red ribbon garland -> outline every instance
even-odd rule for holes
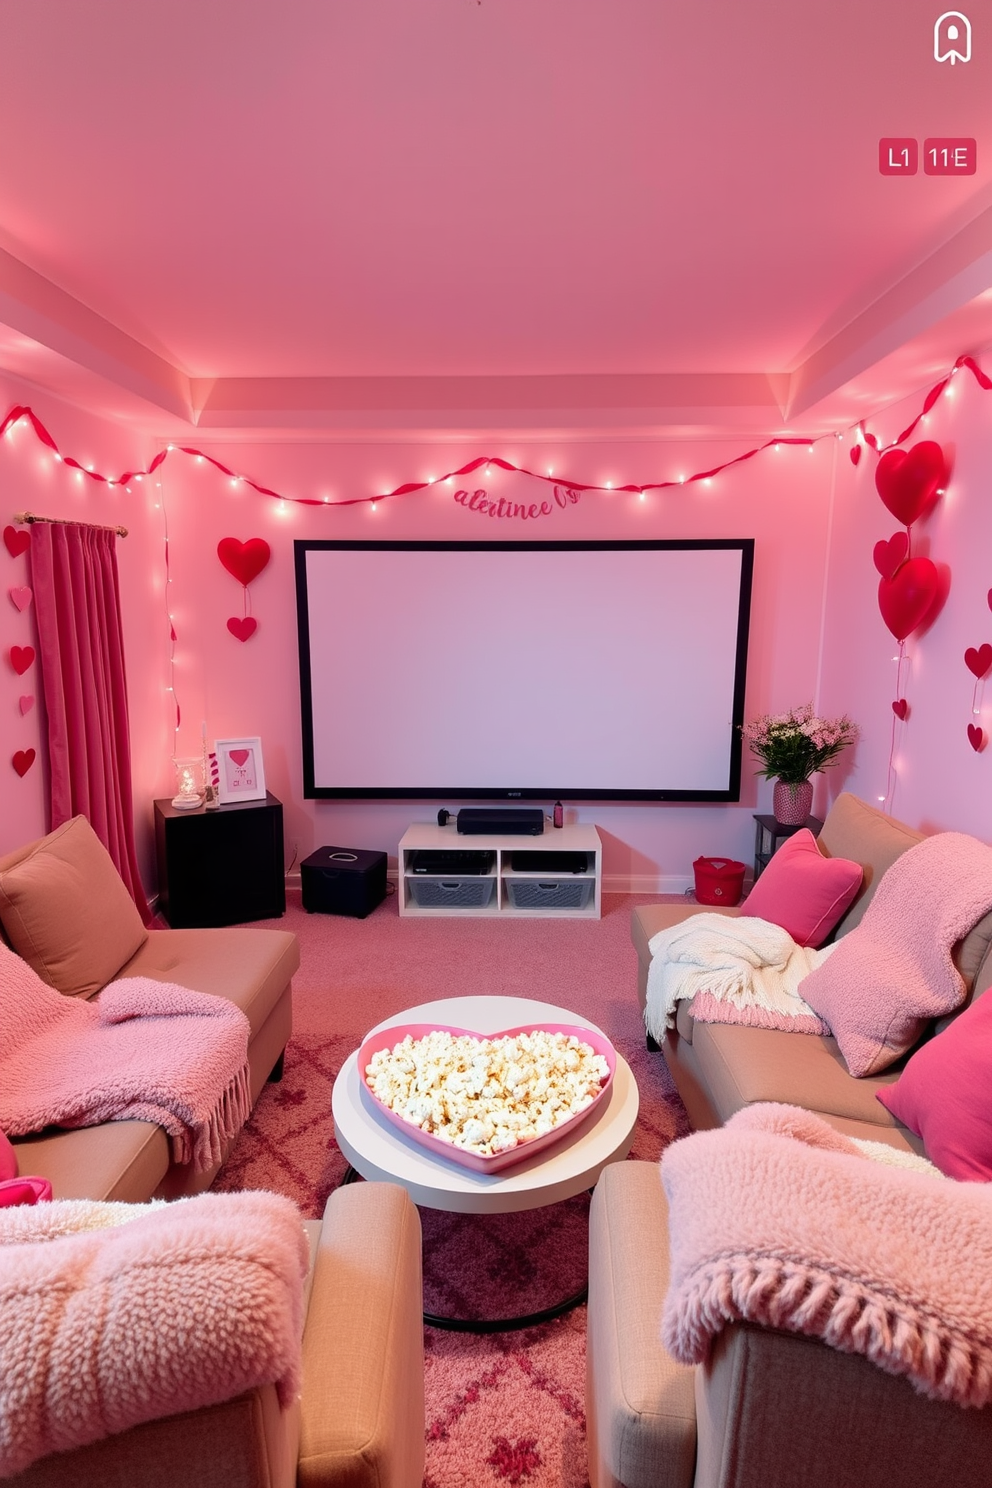
[[[27,419],[39,441],[52,450],[61,462],[91,479],[112,486],[128,487],[130,481],[153,474],[172,452],[177,451],[208,463],[225,476],[248,486],[258,494],[299,505],[344,507],[378,502],[425,490],[456,477],[470,474],[482,467],[494,467],[507,472],[517,473],[576,492],[603,491],[643,494],[653,491],[677,488],[710,479],[772,447],[785,445],[810,447],[829,434],[815,438],[782,436],[768,441],[708,470],[695,473],[683,479],[642,484],[630,483],[609,487],[551,476],[516,465],[500,457],[479,457],[433,480],[405,483],[391,491],[378,496],[349,498],[331,502],[321,498],[287,497],[231,469],[209,454],[193,447],[170,446],[156,454],[145,471],[127,471],[115,480],[87,468],[71,456],[62,456],[54,439],[29,406],[17,405],[10,409],[0,424],[0,437],[21,419]],[[899,446],[913,433],[920,421],[933,406],[951,379],[950,373],[928,391],[920,412],[887,448]],[[983,390],[992,391],[992,380],[970,355],[962,355],[955,361],[953,371],[963,367],[970,371]],[[863,420],[856,425],[862,441],[878,455],[882,449],[876,437],[865,429]]]

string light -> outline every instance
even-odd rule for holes
[[[148,469],[111,479],[97,472],[92,464],[86,466],[57,450],[55,442],[30,408],[17,405],[0,422],[0,432],[9,438],[20,421],[31,425],[37,437],[52,451],[53,458],[73,469],[79,481],[86,475],[99,482],[127,487],[130,480],[151,474],[169,456],[178,452],[208,464],[235,483],[248,485],[257,494],[294,505],[318,505],[339,507],[367,504],[415,493],[437,483],[454,484],[455,478],[482,468],[489,479],[495,467],[544,481],[554,479],[554,467],[549,466],[547,476],[497,457],[480,457],[443,476],[431,475],[426,482],[409,482],[374,497],[356,497],[333,501],[326,494],[312,497],[288,497],[226,467],[220,460],[197,449],[169,442],[153,459]],[[715,476],[771,447],[779,453],[784,445],[803,446],[813,453],[818,440],[833,437],[844,440],[843,430],[814,437],[780,437],[743,452],[710,471],[679,475],[676,479],[642,484],[632,483],[615,487],[612,481],[600,488],[591,483],[571,481],[566,484],[572,493],[621,490],[637,493],[700,483],[711,485]],[[962,369],[970,371],[983,390],[992,391],[992,380],[971,355],[961,355],[945,377],[928,391],[921,411],[903,431],[884,448],[894,448],[903,444],[920,422],[928,422],[928,412],[942,391],[947,391],[949,379]],[[851,432],[854,443],[882,453],[878,439],[864,429],[861,419]]]

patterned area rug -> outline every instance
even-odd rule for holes
[[[602,920],[400,919],[392,897],[364,921],[304,913],[292,891],[286,917],[268,924],[296,931],[301,943],[302,970],[294,980],[294,1034],[288,1047],[283,1081],[267,1086],[214,1187],[220,1189],[269,1188],[292,1197],[308,1217],[320,1217],[327,1195],[345,1176],[346,1163],[334,1139],[330,1097],[333,1082],[343,1062],[376,1022],[417,1003],[467,993],[534,997],[570,1009],[601,1026],[635,1072],[641,1106],[631,1156],[656,1162],[666,1143],[688,1131],[686,1117],[660,1054],[647,1054],[636,996],[636,959],[629,937],[629,909],[641,899],[607,895]],[[522,1484],[530,1488],[584,1488],[587,1483],[584,1404],[585,1308],[531,1329],[478,1335],[426,1327],[427,1465],[424,1488],[480,1488]],[[585,1281],[588,1198],[584,1195],[562,1204],[505,1216],[464,1216],[423,1209],[425,1310],[443,1316],[499,1318],[536,1312],[579,1290]]]

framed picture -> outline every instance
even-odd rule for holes
[[[214,746],[219,771],[218,794],[221,803],[240,801],[264,800],[266,796],[260,737],[233,739],[218,739]]]

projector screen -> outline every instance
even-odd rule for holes
[[[296,541],[295,547],[305,797],[464,800],[650,800],[722,802],[738,800],[753,551],[753,539],[636,542],[456,543]]]

